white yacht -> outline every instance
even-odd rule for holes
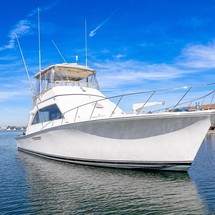
[[[173,171],[187,171],[191,165],[212,122],[214,122],[215,114],[212,110],[199,110],[191,111],[178,108],[185,96],[191,88],[189,88],[178,102],[174,105],[161,111],[153,111],[155,105],[162,106],[166,101],[152,101],[153,95],[164,91],[147,91],[149,95],[148,99],[139,103],[133,104],[133,112],[128,113],[120,108],[121,102],[129,96],[134,95],[138,96],[147,92],[144,92],[134,93],[107,98],[100,92],[98,84],[95,77],[96,71],[86,66],[65,63],[53,65],[41,71],[35,75],[37,86],[37,92],[33,99],[33,107],[29,115],[29,121],[25,134],[16,138],[18,149],[25,152],[51,159],[79,164],[107,167],[122,168],[147,169]],[[153,107],[151,111],[143,111],[144,109]],[[214,90],[206,95],[214,95]]]

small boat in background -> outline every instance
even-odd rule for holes
[[[99,90],[99,86],[95,76],[96,71],[86,66],[64,63],[53,65],[38,72],[34,77],[37,83],[37,90],[36,94],[33,98],[33,106],[30,112],[29,120],[25,134],[16,138],[18,149],[25,152],[51,159],[79,164],[107,167],[135,169],[165,170],[168,171],[187,171],[194,159],[208,130],[215,119],[215,111],[211,110],[201,110],[196,104],[196,109],[188,110],[195,103],[200,105],[200,101],[213,101],[214,89],[209,89],[203,96],[201,95],[202,90],[196,91],[197,98],[190,97],[188,96],[191,91],[200,88],[192,87],[188,87],[130,93],[108,98]],[[203,87],[213,88],[213,85],[206,85]],[[167,96],[168,100],[163,98]]]

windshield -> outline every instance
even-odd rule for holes
[[[87,76],[83,71],[76,69],[77,70],[60,69],[56,69],[53,67],[41,73],[35,77],[36,79],[36,93],[37,95],[44,92],[49,89],[55,86],[79,86],[95,88],[99,88],[95,73],[91,74],[93,75]]]

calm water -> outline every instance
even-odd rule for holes
[[[17,151],[14,137],[21,133],[16,131],[0,131],[0,214],[92,214],[178,214],[215,214],[215,135],[208,135],[203,144],[189,173],[157,173],[128,170],[120,170],[90,167],[61,163],[40,158]]]

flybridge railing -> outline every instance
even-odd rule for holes
[[[120,112],[119,106],[122,107],[126,107],[131,106],[135,104],[139,107],[135,110],[133,106],[133,114],[136,115],[140,114],[143,111],[144,114],[149,114],[163,112],[172,112],[193,111],[205,109],[210,109],[215,108],[214,100],[215,94],[215,83],[211,83],[203,85],[195,86],[188,86],[177,88],[169,88],[157,90],[142,91],[138,92],[123,94],[115,96],[107,97],[91,101],[80,105],[70,109],[60,115],[53,120],[48,122],[43,126],[41,130],[43,129],[52,123],[52,126],[54,126],[54,121],[58,119],[62,119],[61,124],[63,124],[65,117],[65,115],[73,111],[75,112],[73,120],[69,120],[69,122],[78,122],[77,117],[79,112],[81,108],[91,105],[92,110],[87,109],[89,113],[87,118],[85,117],[83,121],[90,120],[95,117],[101,117],[100,115],[95,116],[95,111],[98,105],[104,104],[105,100],[115,101],[113,106],[111,110],[108,110],[109,115],[106,114],[105,117],[112,117],[116,112]],[[136,97],[136,99],[132,99],[129,103],[127,99],[125,99],[129,97]],[[125,108],[124,111],[119,114],[124,114],[129,111]],[[142,102],[140,103],[134,103],[136,102]],[[160,106],[162,104],[162,109]]]
[[[53,83],[53,87],[56,86],[78,86],[85,87],[89,87],[97,89],[99,89],[99,85],[96,83],[89,82],[85,81],[86,82],[78,81],[56,81]]]

